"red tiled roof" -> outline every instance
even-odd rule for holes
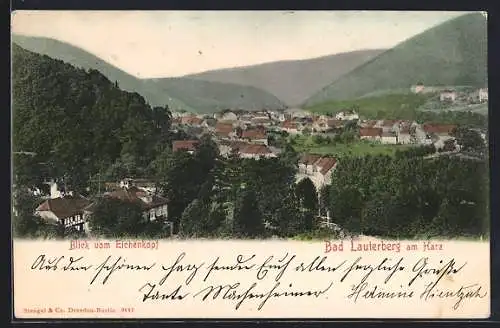
[[[370,127],[370,128],[377,124],[377,121],[375,120],[371,120],[366,122],[363,124],[365,127]]]
[[[53,199],[49,199],[45,201],[37,207],[36,211],[50,211],[54,213],[57,218],[62,219],[70,217],[83,211],[83,209],[91,203],[89,200],[81,196],[67,196]]]
[[[222,123],[217,123],[215,129],[217,134],[222,135],[229,135],[233,130],[233,126],[232,124]]]
[[[146,197],[147,193],[140,191],[136,188],[131,187],[127,190],[119,190],[106,194],[105,197],[110,198],[118,199],[124,201],[132,202],[137,203],[145,210],[168,204],[168,200],[165,198],[160,196],[154,195],[151,198],[151,202],[147,203],[138,197]]]
[[[384,120],[382,125],[385,127],[391,127],[395,125],[398,121],[399,120]]]
[[[195,140],[176,140],[178,141],[173,141],[172,148],[173,151],[183,150],[194,151],[199,143],[199,141]]]
[[[195,116],[185,116],[181,117],[181,123],[183,124],[200,125],[203,121],[203,120]]]
[[[264,131],[261,130],[263,129],[251,129],[247,130],[244,130],[242,133],[242,138],[253,139],[266,139],[266,135]]]
[[[383,130],[380,128],[364,127],[366,128],[360,128],[359,132],[360,136],[364,136],[371,137],[381,136]]]
[[[341,127],[343,125],[344,121],[341,120],[331,119],[327,121],[327,125],[330,127]]]
[[[297,129],[297,123],[287,120],[288,121],[284,121],[281,125],[282,128],[293,129]]]
[[[304,154],[299,160],[299,164],[311,165],[313,164],[321,158],[321,156],[320,155],[310,154]]]
[[[410,126],[406,126],[406,125],[402,127],[400,131],[400,134],[410,134]]]
[[[250,144],[239,149],[240,153],[245,154],[249,154],[260,155],[272,153],[271,152],[265,145],[256,145]]]
[[[446,134],[450,134],[456,127],[456,125],[449,125],[439,124],[425,123],[423,126],[423,130],[427,133]]]
[[[314,165],[320,168],[320,173],[324,175],[325,174],[333,168],[337,162],[335,158],[327,157],[323,157],[317,161]]]

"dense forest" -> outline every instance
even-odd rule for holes
[[[489,182],[488,165],[485,161],[462,160],[458,158],[442,157],[426,159],[409,155],[397,158],[386,156],[367,156],[363,158],[346,158],[341,161],[332,178],[332,185],[322,190],[325,208],[330,210],[334,221],[352,232],[395,238],[439,236],[475,236],[487,233],[489,221],[488,201],[489,197]]]
[[[30,185],[38,185],[44,177],[64,177],[64,183],[76,191],[84,192],[90,178],[100,172],[103,176],[122,171],[129,173],[145,173],[149,164],[160,150],[169,144],[170,115],[168,108],[162,107],[151,108],[139,94],[121,91],[118,84],[110,81],[98,71],[78,69],[66,63],[33,53],[13,45],[12,52],[13,132],[13,153],[25,152],[34,153],[34,156],[18,155],[14,157],[15,182]]]

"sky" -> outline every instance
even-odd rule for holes
[[[386,49],[449,19],[465,14],[465,12],[410,12],[356,11],[145,11],[17,11],[12,14],[11,27],[12,33],[53,38],[80,47],[128,73],[140,78],[167,77],[181,76],[221,68],[238,67],[276,61],[306,59],[363,49]]]

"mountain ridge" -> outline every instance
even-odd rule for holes
[[[330,100],[342,100],[355,99],[378,89],[388,89],[409,88],[419,82],[429,85],[469,85],[481,87],[487,85],[487,51],[486,20],[480,13],[462,15],[440,24],[406,40],[357,67],[325,87],[305,101],[303,105],[309,106]]]
[[[263,63],[238,67],[218,69],[197,73],[184,75],[183,77],[216,82],[227,82],[251,86],[257,86],[275,95],[289,106],[299,105],[309,97],[332,81],[353,69],[364,62],[383,52],[386,49],[365,49],[317,57],[309,59],[287,60]],[[298,77],[302,81],[297,81]]]
[[[101,72],[109,79],[118,82],[122,89],[141,94],[153,106],[160,106],[167,105],[174,110],[182,109],[193,112],[204,113],[217,111],[222,109],[231,108],[250,110],[259,110],[264,108],[277,109],[286,108],[286,105],[275,96],[261,89],[241,85],[216,82],[211,82],[210,90],[218,90],[218,98],[214,98],[206,92],[207,82],[184,78],[140,79],[122,70],[94,55],[80,48],[54,39],[41,37],[34,37],[12,34],[12,42],[24,49],[61,60],[72,65],[86,69],[95,69]],[[183,86],[191,91],[190,96],[183,92],[178,95],[168,89],[183,90]]]

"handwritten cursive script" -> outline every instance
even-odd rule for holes
[[[273,300],[284,298],[298,298],[325,299],[333,292],[351,302],[388,302],[392,300],[431,302],[441,302],[448,299],[453,299],[453,310],[458,310],[464,303],[485,298],[488,294],[485,286],[478,282],[454,282],[467,269],[467,262],[460,263],[454,258],[449,259],[428,256],[410,260],[402,256],[377,258],[374,262],[373,257],[367,258],[360,256],[353,259],[346,259],[335,255],[301,258],[292,253],[276,254],[260,257],[256,254],[237,254],[233,257],[217,255],[204,261],[194,260],[184,251],[169,259],[163,259],[156,262],[142,262],[128,260],[124,257],[109,255],[96,261],[85,256],[74,256],[41,254],[35,258],[29,269],[38,274],[49,274],[56,272],[90,277],[89,284],[93,288],[106,288],[113,277],[122,284],[128,278],[118,277],[123,275],[143,277],[142,283],[137,283],[137,278],[131,279],[133,283],[122,285],[121,289],[134,288],[143,304],[151,304],[159,302],[186,302],[187,298],[203,302],[232,303],[235,311],[254,301],[258,312]]]

